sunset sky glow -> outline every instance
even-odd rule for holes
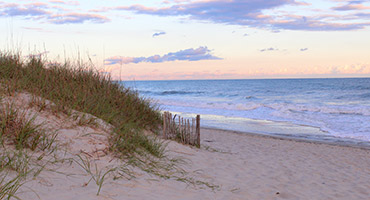
[[[370,77],[370,0],[353,1],[343,0],[205,0],[106,0],[102,1],[26,0],[11,1],[0,0],[0,48],[5,51],[12,50],[20,51],[24,56],[32,54],[41,54],[49,59],[58,61],[82,59],[93,63],[97,69],[103,73],[110,73],[115,79],[130,80],[199,79],[280,78],[320,78],[343,77]]]

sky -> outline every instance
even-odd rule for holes
[[[182,0],[109,0],[94,1],[84,0],[79,1],[51,0],[0,0],[0,49],[4,52],[19,52],[26,60],[30,55],[39,56],[52,62],[79,61],[92,65],[103,74],[109,74],[116,80],[168,80],[191,79],[235,79],[276,78],[323,78],[346,77],[370,77],[370,0],[349,1],[345,0]]]

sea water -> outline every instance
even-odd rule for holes
[[[330,138],[354,139],[360,141],[370,142],[370,78],[337,78],[335,79],[277,79],[243,80],[182,80],[160,81],[123,81],[122,84],[135,90],[143,97],[148,98],[162,110],[170,111],[186,117],[192,117],[200,113],[202,127],[207,127],[272,135],[289,136],[312,138],[324,140]]]

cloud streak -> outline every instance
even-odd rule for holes
[[[362,4],[365,1],[349,1],[348,3],[344,5],[338,6],[332,8],[333,10],[342,11],[361,10],[363,10],[370,9],[370,6],[366,6]]]
[[[51,0],[48,2],[57,4],[70,5],[80,5],[78,1],[70,1],[56,0]]]
[[[267,48],[259,50],[260,52],[273,51],[279,51],[279,49],[270,47],[271,48]]]
[[[52,15],[48,17],[50,22],[56,24],[76,24],[83,23],[89,21],[95,23],[103,23],[111,21],[107,18],[103,16],[94,14],[90,14],[72,13],[66,13],[68,14]]]
[[[37,21],[45,21],[49,23],[58,24],[72,24],[89,22],[94,23],[105,23],[111,21],[107,17],[100,15],[96,14],[84,13],[73,12],[63,13],[64,9],[57,9],[57,11],[55,6],[50,6],[45,3],[33,3],[25,4],[9,3],[5,4],[0,2],[0,17],[22,17],[25,19],[31,19]],[[79,5],[73,1],[66,2],[62,1],[50,1],[53,3],[75,5]],[[57,13],[59,14],[53,14]]]
[[[296,2],[292,0],[262,0],[256,1],[234,0],[228,1],[218,0],[216,1],[200,1],[191,3],[179,4],[170,7],[160,8],[154,8],[146,7],[141,5],[137,5],[126,7],[117,7],[114,9],[121,10],[129,10],[139,14],[144,14],[164,16],[189,16],[190,19],[202,20],[211,21],[218,23],[232,24],[249,25],[253,25],[257,26],[258,19],[262,19],[266,17],[260,11],[267,9],[271,9],[288,4],[293,4]]]
[[[17,16],[42,16],[47,15],[51,12],[44,10],[46,4],[27,4],[24,6],[20,6],[17,4],[5,4],[0,7],[0,12],[2,16],[12,16],[10,17]]]
[[[266,11],[272,11],[284,6],[310,6],[311,4],[300,2],[293,0],[234,0],[214,0],[212,1],[205,1],[183,2],[167,7],[157,8],[140,5],[126,6],[120,6],[112,8],[107,8],[103,11],[112,10],[120,10],[131,11],[138,14],[143,14],[161,16],[172,16],[187,17],[192,20],[197,20],[223,24],[238,25],[265,29],[269,29],[273,31],[278,31],[279,29],[292,30],[325,31],[338,31],[362,29],[370,25],[369,21],[352,23],[350,22],[346,23],[342,22],[343,16],[341,15],[336,18],[332,16],[323,15],[313,16],[294,16],[286,14],[266,14]],[[338,10],[349,9],[363,9],[367,8],[360,3],[363,1],[351,1],[345,6],[334,8]],[[347,15],[347,19],[351,17]]]
[[[370,26],[370,14],[366,10],[370,10],[369,1],[359,0],[346,1],[344,0],[331,0],[332,7],[325,10],[318,11],[313,5],[295,0],[211,0],[193,1],[183,0],[168,1],[168,4],[162,3],[163,7],[148,7],[140,4],[129,6],[101,7],[92,8],[88,11],[82,11],[78,1],[54,0],[49,0],[48,3],[37,2],[29,3],[8,3],[0,2],[0,17],[19,17],[25,19],[57,24],[96,23],[106,23],[111,21],[106,15],[99,15],[99,12],[120,11],[130,11],[134,13],[167,17],[179,17],[187,19],[220,24],[235,25],[269,30],[273,32],[278,32],[282,30],[326,31],[346,31],[363,29]],[[306,16],[300,14],[295,16],[291,10],[297,10],[304,7],[304,14],[308,11],[312,12]],[[162,36],[164,32],[161,32],[152,34],[152,37]],[[288,7],[290,10],[284,10]]]
[[[106,59],[105,60],[105,64],[108,65],[120,64],[139,63],[143,62],[154,63],[159,63],[171,61],[190,61],[211,60],[218,60],[223,59],[212,55],[210,50],[206,47],[200,47],[195,49],[193,48],[187,49],[169,53],[162,56],[158,55],[156,55],[148,57],[127,57],[117,56]]]
[[[154,37],[155,37],[166,34],[166,32],[158,32],[156,33],[155,33],[151,36]]]

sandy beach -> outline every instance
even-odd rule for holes
[[[3,99],[11,101],[19,108],[27,109],[28,114],[37,113],[35,121],[44,124],[46,129],[58,132],[56,144],[58,148],[49,153],[41,152],[30,152],[33,171],[16,194],[20,199],[58,199],[62,200],[73,199],[110,199],[114,200],[127,199],[151,199],[155,200],[166,199],[267,199],[301,199],[305,200],[322,199],[364,200],[370,198],[370,150],[365,147],[344,146],[305,141],[299,141],[252,134],[212,129],[201,128],[201,148],[186,146],[173,141],[161,140],[167,144],[166,155],[167,160],[175,159],[180,161],[175,162],[178,170],[165,170],[156,175],[149,169],[145,170],[125,165],[125,162],[115,158],[108,150],[108,142],[107,138],[111,127],[102,120],[96,119],[96,125],[79,124],[76,120],[61,113],[56,115],[51,113],[46,109],[40,112],[34,107],[27,107],[32,96],[22,93],[10,98]],[[118,169],[123,166],[128,170],[125,175],[117,179]],[[74,111],[76,116],[85,114]],[[101,188],[98,196],[99,184]]]
[[[201,149],[186,146],[170,141],[168,145],[168,154],[172,157],[181,157],[188,163],[181,166],[190,174],[186,175],[203,181],[215,186],[211,188],[201,184],[197,185],[187,184],[181,181],[172,179],[163,179],[139,170],[135,170],[136,178],[129,180],[125,179],[113,180],[111,176],[105,180],[99,196],[96,195],[97,185],[91,182],[86,184],[89,178],[82,168],[73,163],[64,163],[59,166],[58,171],[64,173],[57,173],[50,171],[43,171],[39,176],[25,184],[24,191],[19,195],[23,199],[157,199],[309,199],[370,199],[370,151],[366,149],[288,140],[236,133],[228,131],[209,129],[202,129],[202,145]],[[103,157],[95,159],[100,167],[112,165],[111,159],[108,155]],[[82,137],[77,137],[78,133],[70,144],[78,144]],[[79,145],[80,148],[87,148]]]

